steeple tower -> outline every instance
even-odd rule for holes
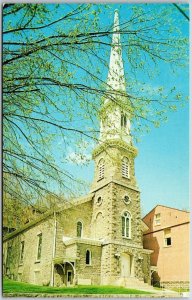
[[[143,261],[147,258],[149,263],[148,251],[143,249],[142,242],[142,226],[140,208],[140,194],[135,175],[135,165],[134,161],[137,154],[137,150],[132,143],[130,131],[130,121],[129,98],[126,91],[120,36],[118,12],[115,11],[113,34],[106,93],[104,98],[100,116],[101,121],[100,128],[100,140],[93,152],[93,158],[95,162],[95,173],[91,191],[93,194],[93,213],[91,227],[91,237],[97,240],[102,240],[101,279],[102,284],[121,284],[126,279],[128,283],[131,278],[142,280],[147,275],[150,279],[150,271],[148,262],[147,269],[144,275],[144,268]]]
[[[93,158],[95,159],[96,165],[100,163],[98,168],[96,170],[95,178],[93,184],[93,188],[104,181],[97,178],[107,179],[114,178],[136,186],[136,180],[134,172],[134,159],[137,154],[137,150],[133,145],[130,130],[130,121],[129,98],[126,92],[126,88],[122,55],[122,49],[120,41],[120,31],[118,11],[115,9],[113,32],[108,75],[107,80],[107,87],[105,96],[103,98],[103,102],[100,115],[100,139],[98,144],[93,152]],[[102,163],[102,157],[108,157],[105,161],[105,173]],[[122,163],[123,159],[127,160],[127,163]],[[108,160],[108,165],[106,168],[106,163]],[[126,176],[123,175],[125,171]]]
[[[113,31],[112,42],[108,75],[107,79],[107,83],[106,94],[103,100],[103,105],[101,111],[100,134],[100,139],[101,143],[107,140],[115,139],[119,139],[131,145],[130,122],[130,113],[128,110],[128,105],[129,101],[128,96],[126,92],[126,88],[122,55],[122,49],[120,39],[120,31],[118,11],[115,10]]]

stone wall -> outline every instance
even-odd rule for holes
[[[77,254],[79,259],[77,261],[76,266],[77,280],[85,279],[89,279],[91,280],[91,284],[95,285],[99,285],[100,284],[101,264],[101,246],[92,245],[84,244],[79,243],[77,246]],[[85,259],[87,250],[91,251],[91,261],[90,265],[86,265],[86,261]]]
[[[142,265],[143,277],[144,282],[150,284],[151,286],[151,275],[150,260],[150,254],[142,254],[143,261]]]
[[[108,238],[126,243],[127,245],[132,244],[138,245],[142,246],[142,232],[141,228],[140,207],[140,195],[138,191],[122,185],[114,183],[109,183],[109,184],[95,192],[93,203],[93,214],[91,226],[91,237],[96,238]],[[131,239],[122,238],[122,215],[124,211],[128,211],[131,215]],[[127,196],[131,199],[129,203],[124,203],[124,197]],[[101,198],[100,202],[97,201]]]
[[[58,228],[61,228],[63,236],[68,237],[76,237],[77,235],[77,222],[80,221],[83,223],[83,232],[82,236],[83,238],[90,237],[90,232],[91,228],[90,226],[92,214],[92,201],[90,201],[77,205],[75,205],[70,208],[66,210],[64,210],[57,214],[57,220]]]
[[[112,193],[112,213],[113,221],[112,225],[113,231],[113,239],[126,243],[127,245],[134,244],[138,246],[142,246],[142,232],[141,227],[140,204],[140,195],[138,191],[125,186],[123,186],[119,184],[113,184]],[[122,216],[125,211],[129,212],[131,216],[131,235],[130,239],[122,237]],[[125,203],[124,199],[126,195],[127,196],[129,197],[130,201],[129,203]]]
[[[92,187],[94,189],[98,187],[103,183],[109,179],[118,180],[125,184],[129,183],[133,186],[137,185],[135,174],[134,159],[137,153],[137,150],[133,147],[123,143],[123,145],[117,143],[120,141],[114,141],[111,146],[104,147],[104,145],[99,147],[95,149],[93,156],[95,160],[95,168],[94,179]],[[130,173],[129,179],[122,177],[122,161],[123,157],[127,157],[129,160],[129,175]],[[104,172],[104,178],[100,180],[99,179],[99,167],[98,167],[100,159],[104,159],[105,163]]]
[[[91,225],[91,237],[97,239],[101,238],[102,239],[111,238],[112,232],[112,227],[111,229],[112,223],[112,210],[111,189],[111,184],[108,184],[108,185],[99,190],[95,192],[95,195],[93,201],[93,211]],[[98,198],[101,198],[101,200],[98,204]]]
[[[114,244],[103,245],[101,265],[102,266],[101,271],[101,284],[116,284],[121,277],[123,277],[122,272],[122,258],[123,254],[129,254],[131,258],[131,271],[130,277],[134,277],[143,282],[150,284],[150,255],[143,252],[142,247],[141,249],[125,245]],[[105,258],[108,257],[108,259]]]
[[[127,254],[130,257],[132,266],[131,276],[143,281],[150,283],[150,265],[149,254],[143,253],[142,232],[140,206],[140,193],[137,186],[134,167],[134,159],[136,155],[136,150],[133,146],[121,147],[118,145],[115,147],[109,147],[102,151],[102,146],[100,146],[94,151],[95,165],[95,174],[93,186],[93,191],[95,191],[93,206],[93,217],[92,221],[93,227],[92,237],[103,237],[105,243],[102,248],[101,271],[101,284],[115,284],[122,275],[121,272],[121,264],[122,256]],[[122,237],[122,216],[127,211],[131,217],[131,235],[128,237]],[[122,161],[123,157],[127,157],[129,160],[129,178],[124,178],[122,175]],[[98,165],[100,159],[104,159],[105,165],[104,178],[99,179],[98,172],[99,172]],[[130,200],[125,202],[125,195]]]
[[[50,283],[51,277],[52,259],[53,247],[54,221],[52,217],[51,217],[46,220],[42,221],[34,226],[10,239],[5,243],[5,247],[11,247],[10,261],[6,274],[10,278],[17,280],[32,283],[34,284],[47,285]],[[38,241],[38,237],[39,233],[42,233],[42,243],[41,258],[37,261]],[[21,242],[24,241],[24,251],[23,262],[20,261]]]
[[[190,289],[190,282],[188,281],[165,281],[167,282],[162,282],[161,281],[160,286],[168,289],[175,289],[173,288],[180,289]]]

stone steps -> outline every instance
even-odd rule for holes
[[[140,279],[129,277],[130,278],[125,278],[121,277],[123,278],[119,278],[117,282],[117,285],[127,287],[125,288],[141,289],[149,290],[153,290],[153,287],[150,285],[146,283],[143,282],[145,281],[138,280]]]

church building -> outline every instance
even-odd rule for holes
[[[12,279],[36,284],[56,286],[80,284],[109,285],[116,285],[130,287],[143,287],[151,282],[150,271],[150,254],[154,251],[143,248],[143,234],[148,228],[141,218],[140,201],[140,194],[135,175],[134,160],[137,154],[137,150],[133,144],[130,129],[130,121],[131,117],[126,89],[120,39],[118,12],[115,11],[113,34],[106,94],[102,102],[100,117],[100,134],[99,141],[93,152],[93,159],[95,163],[95,171],[93,183],[89,194],[83,197],[74,200],[55,211],[47,212],[34,221],[27,223],[21,228],[7,235],[4,240],[3,246],[4,250],[3,259],[4,274]]]

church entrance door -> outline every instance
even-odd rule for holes
[[[131,268],[132,258],[129,254],[123,253],[122,252],[121,259],[121,276],[124,277],[130,277],[131,275]]]

